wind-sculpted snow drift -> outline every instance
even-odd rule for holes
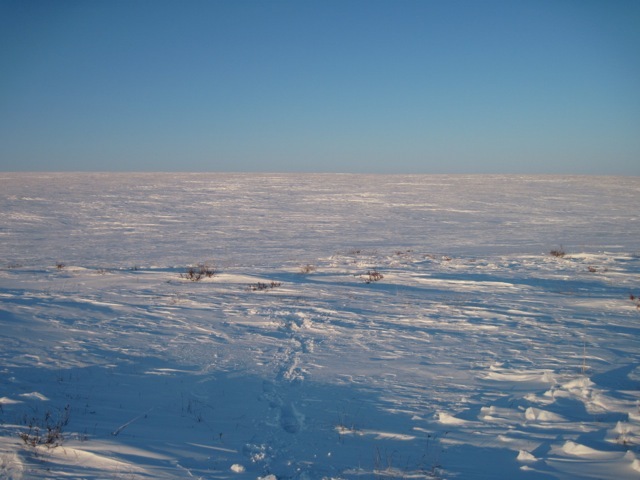
[[[373,478],[640,478],[640,231],[640,179],[631,178],[559,177],[176,174],[0,174],[0,478],[55,478],[350,479]],[[203,264],[214,273],[194,280],[184,273]]]

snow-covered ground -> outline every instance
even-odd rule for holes
[[[1,174],[0,184],[0,478],[58,478],[97,479],[190,478],[215,479],[520,478],[640,478],[640,307],[640,178],[472,176],[267,175],[225,174]],[[189,266],[208,264],[216,273],[194,282],[186,277]]]

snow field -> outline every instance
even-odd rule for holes
[[[0,269],[0,475],[9,478],[236,478],[240,479],[479,478],[638,478],[640,431],[640,312],[629,294],[639,293],[638,181],[588,180],[579,178],[369,177],[365,187],[349,176],[93,176],[87,175],[43,176],[10,174],[4,176],[2,228],[4,268]],[[18,435],[57,425],[68,408],[69,414],[59,446],[29,445]],[[182,277],[189,264],[214,263],[216,275],[194,282]],[[567,245],[564,258],[550,256],[548,251],[566,238],[581,251]],[[371,270],[383,275],[369,283]],[[258,283],[275,286],[253,291]]]

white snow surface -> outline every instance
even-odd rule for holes
[[[98,174],[0,173],[0,479],[363,479],[368,478],[509,479],[640,478],[640,303],[640,177],[201,174]],[[195,282],[184,277],[189,266],[210,265],[216,273]],[[567,252],[563,257],[549,255],[553,249]]]

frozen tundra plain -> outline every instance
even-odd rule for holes
[[[640,215],[640,178],[532,176],[440,176],[216,174],[81,174],[1,173],[0,184],[0,478],[9,479],[499,479],[640,479]],[[214,275],[195,280],[204,264]]]

